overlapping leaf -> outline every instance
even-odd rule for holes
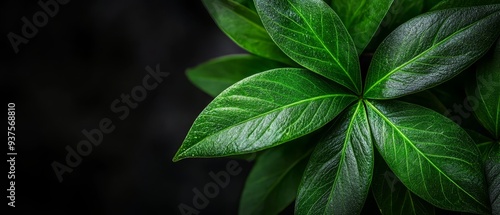
[[[275,69],[249,77],[228,88],[212,101],[198,117],[194,123],[182,145],[173,160],[178,160],[189,157],[206,157],[223,156],[248,153],[272,147],[305,135],[321,127],[330,121],[346,107],[357,98],[340,86],[330,82],[309,71],[301,69]]]
[[[407,103],[392,101],[378,102],[367,102],[370,124],[375,142],[378,150],[390,168],[406,187],[420,197],[438,207],[450,210],[477,213],[489,213],[488,198],[486,192],[486,184],[482,170],[479,152],[473,141],[464,130],[445,117],[429,109]]]
[[[305,171],[297,197],[296,206],[296,214],[308,214],[315,215],[322,214],[326,215],[331,214],[359,214],[363,206],[369,190],[373,168],[373,148],[368,121],[363,103],[360,101],[339,117],[332,126],[325,134],[316,147],[310,159]]]
[[[203,0],[203,2],[210,14],[221,30],[237,44],[244,49],[253,54],[278,61],[292,65],[296,64],[286,56],[274,43],[264,28],[256,12],[248,8],[233,0]]]
[[[230,55],[211,60],[195,67],[187,70],[187,75],[191,82],[205,92],[214,97],[221,93],[225,89],[237,82],[245,78],[254,74],[276,68],[283,67],[282,63],[251,55],[242,54],[240,55]]]
[[[468,97],[469,101],[474,108],[474,111],[481,124],[496,138],[500,138],[500,41],[498,41],[495,48],[482,60],[478,66],[475,83],[468,90]]]
[[[492,214],[500,214],[500,142],[495,142],[497,143],[492,143],[490,148],[487,154],[485,154],[485,170],[486,178],[488,183],[489,189],[490,202],[492,207]]]
[[[393,32],[388,37],[378,48],[373,58],[367,77],[365,97],[375,99],[385,99],[394,98],[428,89],[452,78],[480,58],[491,46],[500,34],[500,5],[483,6],[443,10],[427,13],[408,21]]]
[[[500,142],[494,140],[485,136],[474,131],[468,131],[469,135],[474,139],[481,153],[483,161],[485,173],[488,184],[489,195],[492,208],[492,214],[500,214]]]
[[[246,181],[240,203],[239,215],[258,215],[277,214],[293,202],[296,196],[299,184],[310,154],[314,148],[314,143],[310,143],[309,138],[301,138],[291,142],[265,151],[257,160]]]
[[[310,0],[306,1],[298,0],[277,0],[273,1],[265,0],[255,0],[255,5],[265,27],[276,44],[289,56],[299,64],[350,89],[359,95],[361,92],[361,76],[360,72],[359,61],[354,43],[339,17],[326,3],[321,0]]]
[[[379,27],[380,24],[384,18],[392,4],[393,0],[332,0],[331,6],[343,22],[352,38],[356,46],[358,55],[362,53]]]
[[[374,173],[372,183],[372,191],[378,206],[382,215],[428,215],[435,214],[435,208],[427,202],[418,197],[405,187],[389,168],[380,156],[376,156]]]

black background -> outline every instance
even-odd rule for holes
[[[10,32],[21,35],[22,16],[32,20],[34,14],[41,10],[38,1],[1,1],[1,17],[2,55],[0,63],[4,109],[9,102],[16,102],[16,149],[18,153],[16,165],[16,207],[13,214],[40,213],[49,214],[179,214],[178,205],[182,203],[192,206],[193,188],[202,189],[204,185],[212,181],[208,173],[224,170],[229,159],[188,159],[173,164],[171,160],[198,113],[210,102],[211,98],[190,84],[184,73],[186,68],[194,66],[211,58],[242,51],[219,30],[203,7],[201,1],[175,0],[128,0],[72,1],[59,7],[58,13],[48,21],[28,43],[19,45],[19,51],[16,55],[6,35]],[[64,174],[64,181],[59,183],[51,165],[54,161],[65,163],[66,146],[74,147],[85,138],[81,131],[95,129],[102,118],[111,118],[116,128],[112,133],[104,135],[103,142],[93,150],[73,172]],[[162,72],[171,73],[158,87],[148,93],[146,99],[122,121],[110,108],[111,103],[123,94],[129,94],[134,87],[140,85],[144,76],[148,74],[144,68],[149,65],[154,68],[158,63]],[[231,178],[230,184],[219,193],[200,214],[235,214],[245,179],[251,167],[251,162],[238,161],[242,168],[242,173]],[[7,195],[7,181],[3,180],[3,196]],[[4,164],[5,175],[9,166]],[[9,201],[4,197],[4,205]]]

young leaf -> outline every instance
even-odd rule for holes
[[[405,23],[388,36],[376,51],[369,69],[366,85],[365,97],[375,99],[386,99],[399,97],[428,89],[450,79],[472,64],[486,52],[500,34],[500,5],[483,6],[442,10],[424,14]]]
[[[255,5],[265,27],[276,44],[289,56],[299,64],[344,86],[350,89],[359,95],[361,92],[361,76],[358,58],[355,45],[346,29],[337,15],[326,3],[321,0],[310,0],[306,1],[296,0],[255,0]]]
[[[428,215],[435,214],[435,208],[427,202],[418,197],[405,187],[393,172],[389,168],[380,155],[375,157],[375,166],[372,184],[372,191],[378,206],[382,215],[391,215],[395,214],[402,215],[419,215],[424,214]]]
[[[379,27],[379,26],[392,4],[393,0],[373,0],[369,1],[363,0],[332,0],[331,6],[343,22],[352,38],[356,46],[358,55],[362,53]]]
[[[500,39],[496,44],[496,46],[491,53],[484,58],[478,66],[477,70],[475,83],[468,89],[468,99],[474,109],[475,114],[482,125],[496,138],[500,138]]]
[[[318,144],[313,153],[306,168],[298,193],[296,203],[296,214],[309,214],[313,215],[320,214],[359,214],[363,206],[369,190],[372,176],[373,166],[373,148],[368,121],[363,103],[360,101],[339,117]]]
[[[433,7],[432,7],[431,11],[447,9],[451,8],[462,7],[469,7],[483,5],[495,4],[499,4],[500,0],[473,0],[475,1],[467,0],[443,0],[438,4]]]
[[[341,87],[309,71],[302,69],[283,68],[268,71],[248,77],[228,88],[212,101],[202,112],[195,121],[181,147],[175,156],[174,161],[190,157],[214,157],[248,153],[270,148],[305,135],[321,127],[330,121],[357,98]]]
[[[191,81],[192,83],[205,92],[214,97],[221,93],[225,89],[237,82],[247,77],[257,73],[285,66],[281,63],[252,55],[242,54],[238,55],[231,55],[218,58],[211,60],[196,67],[187,70],[187,76]]]
[[[296,196],[298,187],[308,159],[315,145],[310,142],[309,138],[301,138],[292,142],[267,150],[258,158],[246,181],[240,203],[239,215],[256,215],[277,214],[293,202]]]
[[[202,0],[205,6],[212,17],[221,30],[237,44],[244,49],[253,54],[270,59],[292,65],[296,64],[286,56],[274,43],[264,28],[257,14],[248,8],[232,0]]]
[[[378,150],[388,165],[394,173],[408,189],[423,199],[438,207],[449,210],[477,213],[489,213],[489,206],[486,193],[486,184],[482,169],[479,152],[473,141],[463,129],[445,117],[431,110],[413,104],[395,101],[366,102],[368,109],[368,115],[374,139]]]

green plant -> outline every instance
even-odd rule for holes
[[[320,0],[203,0],[204,4],[220,28],[235,42],[252,54],[228,56],[211,61],[189,70],[187,74],[192,82],[211,95],[216,97],[198,116],[174,159],[229,156],[260,152],[241,197],[240,214],[277,214],[295,200],[295,213],[300,214],[360,214],[370,190],[382,214],[432,214],[447,210],[483,214],[500,214],[500,41],[500,2],[488,0],[481,1],[365,0],[335,0],[330,3]],[[448,105],[461,104],[464,98],[479,120],[473,130],[467,130],[442,114]],[[469,70],[464,75],[476,73],[478,82],[468,77],[451,80],[452,86],[441,85],[465,70]],[[463,79],[468,84],[467,95],[461,96]],[[464,120],[474,121],[473,117],[463,116]]]

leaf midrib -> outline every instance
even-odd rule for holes
[[[371,107],[372,111],[373,110],[387,123],[400,134],[403,139],[406,140],[405,143],[408,142],[411,147],[422,157],[428,162],[441,174],[449,181],[455,185],[457,187],[464,193],[471,198],[480,205],[485,208],[489,208],[488,207],[484,205],[478,200],[466,191],[453,180],[446,174],[439,169],[429,158],[414,145],[412,141],[407,138],[403,133],[403,132],[398,129],[397,126],[392,123],[389,119],[385,117],[385,115],[381,112],[372,104],[368,101],[365,102]]]
[[[433,50],[437,47],[450,40],[456,35],[472,27],[476,24],[486,19],[491,16],[495,15],[498,11],[498,10],[484,17],[479,20],[472,23],[462,28],[445,38],[444,39],[428,48],[421,53],[414,57],[410,59],[401,65],[395,68],[388,73],[373,84],[365,91],[365,95],[381,82],[386,79],[390,76],[395,73],[399,70],[403,68],[412,63],[424,55]]]
[[[333,183],[332,182],[332,186],[329,197],[327,201],[328,205],[330,203],[333,197],[333,195],[335,191],[335,185],[339,177],[339,173],[345,160],[345,156],[347,144],[347,140],[353,139],[351,137],[353,122],[358,113],[359,109],[360,109],[361,101],[359,101],[353,114],[351,118],[346,132],[345,135],[346,138],[344,139],[342,148],[341,153],[342,154],[341,159],[338,165],[338,167],[335,176],[336,176]],[[328,207],[325,207],[323,213],[324,214],[329,214],[326,212],[327,208]]]
[[[278,111],[287,109],[287,108],[300,105],[308,102],[313,101],[330,98],[337,97],[342,97],[346,98],[348,97],[352,97],[356,98],[355,96],[348,94],[329,94],[325,95],[313,97],[306,99],[301,100],[273,109],[261,114],[259,114],[248,119],[244,120],[240,122],[227,127],[216,132],[208,135],[199,141],[198,141],[190,146],[181,153],[179,153],[179,156],[186,153],[191,149],[198,143],[202,142],[206,139],[218,134],[222,133],[227,130],[240,125],[244,124],[248,122],[259,118],[264,117]]]
[[[310,24],[300,11],[296,8],[294,4],[293,4],[288,0],[287,1],[295,11],[304,21],[309,29],[313,34],[314,36],[320,43],[327,52],[337,64],[341,69],[347,76],[351,81],[356,89],[357,90],[359,90],[357,85],[351,76],[347,71],[347,70],[339,61],[328,48],[324,43],[323,41],[312,27]],[[319,14],[322,16],[323,16],[323,14]],[[324,28],[324,26],[320,26],[323,28]],[[336,25],[335,28],[336,30]],[[337,43],[339,42],[338,40]]]

